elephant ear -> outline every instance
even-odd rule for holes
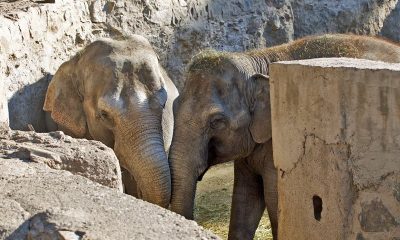
[[[251,87],[250,92],[251,98],[253,99],[252,104],[250,107],[250,111],[252,116],[250,125],[249,129],[253,139],[257,143],[263,143],[267,141],[272,137],[271,114],[270,102],[269,83],[269,76],[260,74],[254,74],[250,79],[250,83]]]
[[[70,61],[63,63],[57,71],[50,83],[47,91],[43,110],[51,112],[51,118],[58,124],[59,128],[67,134],[76,137],[85,137],[87,130],[86,118],[83,110],[82,99],[78,89],[78,81],[75,69],[75,64],[77,60],[73,57]]]

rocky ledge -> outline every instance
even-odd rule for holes
[[[121,193],[121,184],[119,165],[112,150],[98,142],[71,138],[59,132],[44,134],[5,130],[0,130],[0,239],[122,239],[217,239],[217,237],[198,226],[194,221],[189,221],[180,216],[165,209]]]

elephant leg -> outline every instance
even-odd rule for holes
[[[265,156],[264,161],[263,184],[264,182],[264,194],[265,202],[267,209],[272,229],[272,233],[275,240],[279,239],[277,233],[278,229],[278,202],[277,181],[277,177],[278,172],[274,165],[273,161],[272,150],[272,146],[269,152],[268,150]]]
[[[253,239],[256,230],[265,208],[265,204],[263,192],[263,181],[261,176],[255,173],[249,166],[245,160],[239,160],[234,162],[234,185],[232,201],[231,213],[228,240],[239,239],[243,240],[248,239]]]
[[[123,168],[121,168],[122,177],[122,181],[124,186],[124,193],[128,194],[137,198],[141,198],[140,194],[141,195],[136,182],[132,175],[125,169]]]

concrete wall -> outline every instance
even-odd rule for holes
[[[347,59],[315,59],[309,60],[275,63],[271,68],[271,93],[274,161],[279,171],[278,187],[279,195],[279,239],[399,239],[400,233],[400,64],[389,64],[365,60]]]

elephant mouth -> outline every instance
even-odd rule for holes
[[[217,142],[215,139],[211,139],[208,144],[207,163],[208,166],[211,166],[231,160],[227,158],[229,158],[230,157],[226,154],[220,153],[222,152],[218,150]]]
[[[214,139],[211,139],[208,144],[207,153],[207,160],[208,166],[212,166],[217,164],[224,163],[230,161],[234,161],[246,157],[246,152],[249,152],[244,150],[236,153],[234,152],[224,151],[218,150],[221,148],[218,141]],[[251,149],[253,148],[248,148]]]

